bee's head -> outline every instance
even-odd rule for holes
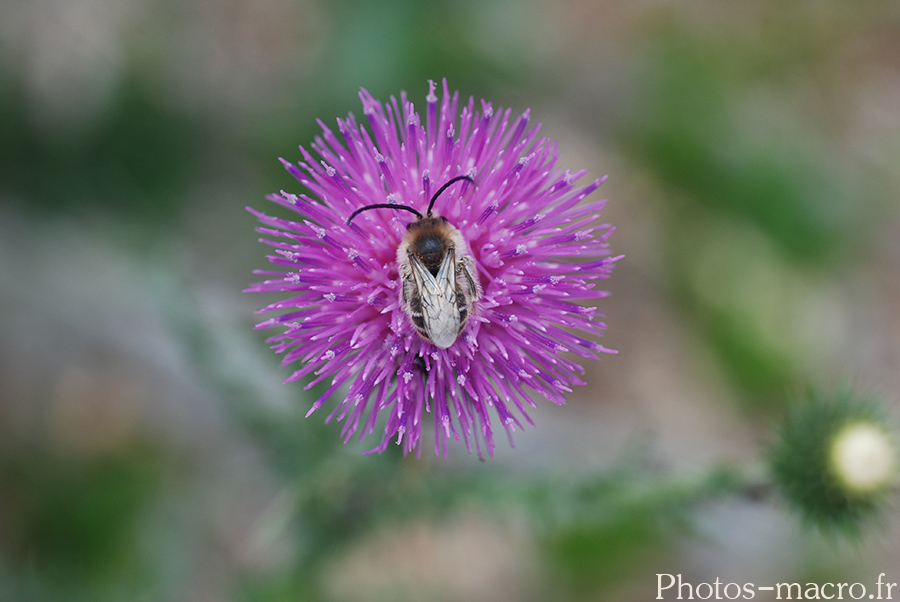
[[[439,266],[447,249],[446,239],[435,236],[423,236],[416,240],[414,246],[414,252],[426,267],[435,264]]]
[[[409,250],[432,274],[436,275],[451,242],[447,234],[447,219],[438,215],[434,217],[424,217],[411,223],[408,227],[409,245]]]

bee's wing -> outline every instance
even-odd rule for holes
[[[452,248],[445,254],[437,275],[433,276],[415,256],[411,256],[409,265],[417,290],[421,298],[421,305],[425,334],[438,348],[448,348],[456,339],[459,331],[460,321],[456,290],[455,253]]]
[[[424,318],[422,304],[421,277],[417,269],[415,272],[411,266],[411,262],[403,262],[400,266],[400,271],[402,282],[402,290],[403,308],[409,317],[419,334],[424,338],[429,339]],[[412,261],[419,262],[411,257]]]

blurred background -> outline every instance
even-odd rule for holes
[[[0,600],[375,601],[648,600],[656,596],[657,573],[679,574],[691,582],[863,581],[900,581],[900,528],[891,512],[855,543],[828,540],[809,530],[774,497],[742,494],[732,479],[761,480],[766,442],[785,404],[811,384],[825,390],[848,383],[881,399],[896,420],[900,391],[900,3],[839,0],[792,2],[509,0],[1,0],[0,5]],[[276,213],[266,193],[301,190],[276,159],[295,160],[319,129],[315,122],[360,113],[359,87],[382,100],[405,89],[420,107],[430,79],[446,78],[459,92],[531,114],[559,144],[563,166],[611,176],[602,189],[615,253],[625,253],[608,285],[606,345],[620,352],[586,368],[589,386],[576,390],[562,409],[545,402],[532,416],[538,424],[483,464],[457,444],[448,459],[404,458],[395,451],[362,457],[376,442],[339,444],[339,424],[322,425],[325,413],[303,419],[311,401],[263,341],[253,311],[272,299],[240,293],[266,261],[246,205]]]

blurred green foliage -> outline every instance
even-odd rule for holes
[[[810,336],[791,327],[790,312],[799,313],[815,294],[815,287],[800,295],[783,294],[811,278],[822,280],[842,262],[865,251],[867,228],[871,228],[880,204],[876,193],[882,184],[861,180],[859,158],[844,153],[845,164],[836,159],[835,142],[826,138],[825,125],[805,105],[809,82],[818,82],[816,61],[841,34],[809,16],[805,8],[793,7],[763,28],[686,29],[675,19],[658,23],[647,43],[648,65],[634,93],[639,99],[620,133],[624,149],[654,177],[665,193],[658,206],[665,217],[663,237],[671,290],[677,302],[703,333],[725,371],[751,408],[764,409],[780,404],[783,392],[802,385],[809,376],[818,344],[790,344]],[[774,275],[758,282],[747,275],[763,271]],[[704,275],[702,288],[697,274],[712,267],[715,271]],[[769,336],[776,321],[783,325],[775,337]],[[798,77],[807,80],[807,87],[797,85]],[[778,307],[772,305],[773,295],[782,302]]]
[[[812,132],[797,131],[800,120],[778,112],[781,107],[764,106],[774,99],[766,92],[783,84],[783,74],[762,71],[757,63],[773,59],[766,44],[749,46],[725,34],[712,40],[675,31],[662,35],[654,54],[655,65],[646,88],[633,144],[642,161],[652,169],[666,186],[682,193],[674,199],[689,200],[697,205],[684,207],[690,212],[709,211],[751,221],[770,237],[790,258],[817,262],[836,258],[847,246],[846,236],[854,231],[846,219],[861,216],[853,211],[868,200],[851,195],[842,182],[848,175],[832,169]],[[744,103],[757,104],[761,121],[748,123]],[[786,49],[784,61],[793,57],[792,49]]]
[[[6,568],[19,574],[20,578],[13,581],[12,599],[117,599],[123,591],[139,591],[152,580],[138,538],[140,517],[159,494],[165,460],[155,448],[135,441],[127,447],[88,457],[76,457],[57,451],[21,445],[15,453],[0,455],[0,506],[15,522],[4,525],[5,537],[2,546]]]
[[[125,219],[150,219],[161,224],[170,224],[181,212],[186,194],[197,181],[201,159],[209,144],[208,124],[184,111],[165,105],[147,90],[143,82],[131,81],[124,84],[107,111],[92,123],[65,128],[56,127],[50,130],[35,123],[29,114],[26,94],[19,88],[4,96],[0,110],[0,179],[5,194],[18,201],[25,210],[38,213],[89,209],[101,209]]]

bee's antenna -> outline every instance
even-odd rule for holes
[[[348,218],[346,223],[349,225],[353,218],[360,213],[369,209],[384,208],[388,208],[405,210],[415,214],[420,219],[423,217],[421,213],[409,206],[389,203],[380,203],[378,204],[373,204],[362,207],[354,211]]]
[[[409,206],[390,203],[379,203],[365,206],[354,211],[347,219],[348,226],[353,218],[360,213],[369,209],[384,208],[401,209],[415,214],[420,220],[424,216],[415,209]],[[432,197],[428,206],[427,215],[431,215],[433,206],[436,200],[449,186],[458,181],[462,180],[466,180],[474,185],[474,179],[467,175],[463,175],[452,178],[439,188]]]
[[[439,188],[432,197],[428,206],[427,215],[431,215],[433,206],[437,198],[452,184],[458,181],[462,180],[466,180],[474,185],[474,181],[473,178],[467,175],[463,175],[452,178]]]

